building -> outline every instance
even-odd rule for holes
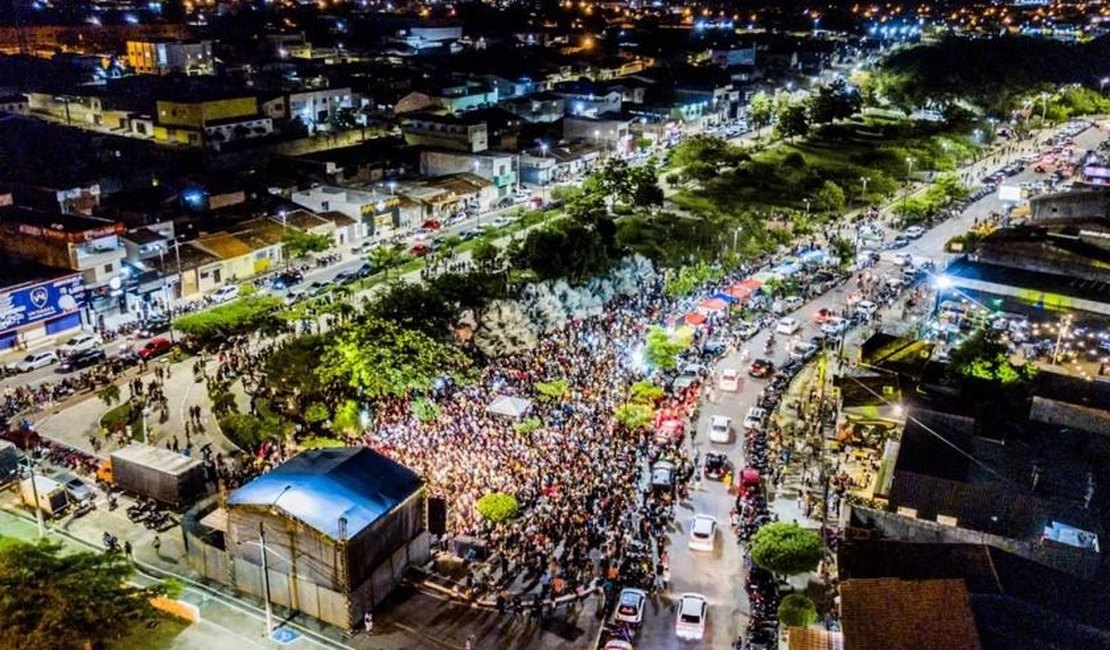
[[[355,100],[350,87],[336,87],[334,88],[309,89],[283,94],[270,101],[263,103],[261,109],[266,116],[282,122],[297,119],[305,126],[310,134],[321,128],[325,130],[330,129],[332,120],[343,110],[355,108]]]
[[[420,172],[426,176],[444,176],[469,172],[490,181],[496,189],[498,197],[506,196],[518,182],[516,170],[516,155],[512,154],[489,151],[477,153],[470,153],[441,150],[425,150],[420,152]]]
[[[514,98],[500,103],[500,107],[531,123],[552,123],[562,118],[566,112],[566,101],[564,97],[553,93],[543,92],[527,96]]]
[[[453,114],[458,114],[468,111],[491,107],[497,104],[499,97],[496,89],[478,81],[464,81],[448,84],[421,92],[415,91],[399,99],[394,106],[394,113],[398,115],[419,111],[427,111],[438,108]]]
[[[12,95],[0,95],[0,115],[27,115],[30,111],[28,98],[24,95],[20,94]]]
[[[551,94],[560,98],[564,101],[567,115],[590,117],[595,117],[602,114],[620,111],[622,100],[622,92],[618,89],[607,88],[587,81],[557,83]]]
[[[604,115],[596,118],[573,116],[568,116],[563,121],[563,139],[572,142],[588,142],[608,153],[629,153],[632,147],[631,128],[632,120],[618,115]]]
[[[171,99],[157,99],[152,136],[158,141],[200,147],[214,140],[218,142],[255,137],[273,132],[272,118],[261,115],[257,97],[247,93],[200,92],[195,94],[182,93]]]
[[[488,132],[486,122],[466,116],[439,115],[430,113],[411,113],[405,115],[401,121],[402,132],[407,144],[444,148],[468,152],[480,152],[488,149]]]
[[[364,612],[370,611],[392,591],[408,566],[426,561],[430,556],[423,482],[414,472],[368,448],[307,450],[233,492],[227,499],[224,544],[234,588],[349,630],[360,624]],[[267,576],[262,575],[264,543],[266,551]]]
[[[82,313],[86,304],[86,293],[82,274],[62,271],[34,264],[19,264],[0,268],[0,353],[20,347],[26,347],[46,338],[65,335],[81,327],[83,323]]]
[[[172,73],[178,73],[191,76],[198,75],[212,75],[215,71],[213,49],[213,42],[209,40],[192,40],[150,39],[148,40],[129,40],[126,45],[127,59],[131,68],[138,74],[166,75]]]
[[[401,201],[395,190],[385,193],[376,189],[366,190],[325,185],[321,185],[293,193],[290,199],[295,203],[319,214],[338,212],[350,218],[358,221],[360,229],[359,237],[381,237],[403,227],[401,213]]]
[[[0,248],[11,261],[30,262],[67,272],[81,274],[84,288],[88,290],[87,304],[95,312],[107,314],[116,312],[126,308],[122,301],[125,276],[122,265],[126,250],[120,239],[125,229],[121,223],[105,219],[40,211],[16,206],[0,207]]]
[[[982,650],[971,607],[967,589],[962,580],[933,580],[865,579],[848,581],[841,584],[841,619],[845,648],[851,650],[919,650],[925,648],[943,648],[947,650]]]

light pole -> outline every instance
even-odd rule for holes
[[[862,184],[861,200],[866,201],[867,184],[870,180],[870,178],[866,176],[861,176],[859,180]]]
[[[550,178],[546,166],[543,169],[543,174],[540,178],[541,182],[541,189],[542,205],[546,207],[546,186]],[[540,148],[542,157],[545,161],[546,159],[548,147],[547,143],[540,143]]]
[[[386,184],[389,189],[391,197],[395,194],[396,182],[391,180]]]
[[[261,566],[263,577],[265,596],[266,635],[268,636],[274,630],[273,621],[273,614],[271,602],[271,587],[268,572],[267,551],[264,524],[264,520],[259,519],[259,538],[261,562]],[[277,503],[284,494],[294,486],[286,485],[278,495],[273,500],[270,505],[271,510]]]
[[[802,200],[805,206],[807,219],[809,217],[810,213],[810,211],[811,199],[807,197],[808,198],[803,198]]]
[[[1100,81],[1100,94],[1104,93],[1105,88],[1110,82],[1110,77],[1103,77]]]
[[[1058,335],[1054,347],[1052,361],[1053,365],[1058,365],[1059,361],[1059,355],[1062,342],[1066,336],[1071,324],[1071,315],[1069,314],[1064,317],[1060,323]]]
[[[914,160],[912,156],[907,156],[906,160],[907,166],[907,174],[902,204],[903,210],[903,219],[908,199],[912,178],[912,172]]]

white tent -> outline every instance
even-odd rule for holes
[[[532,405],[532,400],[523,398],[502,395],[494,399],[492,403],[488,406],[487,410],[492,413],[508,416],[514,418],[520,418],[527,414]]]

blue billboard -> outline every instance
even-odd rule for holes
[[[85,290],[82,276],[74,275],[59,279],[0,293],[0,333],[76,311],[85,306]]]

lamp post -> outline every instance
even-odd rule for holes
[[[387,183],[387,187],[389,188],[390,194],[391,196],[395,195],[396,182],[392,180]]]
[[[907,166],[907,174],[903,197],[902,207],[903,209],[903,218],[904,216],[912,179],[912,172],[914,160],[912,156],[907,156],[906,160]]]
[[[859,180],[862,184],[861,199],[866,202],[866,197],[867,185],[870,180],[870,178],[866,176],[861,176]]]
[[[1052,361],[1053,365],[1058,365],[1059,361],[1059,356],[1061,345],[1070,327],[1071,321],[1071,315],[1069,314],[1063,318],[1060,324],[1057,338],[1054,347]]]
[[[271,602],[271,589],[268,571],[267,552],[264,521],[259,519],[259,539],[261,562],[261,566],[263,577],[265,596],[266,635],[268,636],[274,629],[273,622],[273,614]],[[269,507],[273,508],[284,494],[294,486],[286,485],[271,503]]]
[[[1105,88],[1110,82],[1110,77],[1103,77],[1100,81],[1100,94],[1104,92]]]
[[[546,187],[549,180],[549,173],[545,166],[543,169],[543,174],[540,178],[542,205],[546,207]],[[542,157],[545,161],[546,159],[548,147],[547,143],[540,143],[540,148]]]

